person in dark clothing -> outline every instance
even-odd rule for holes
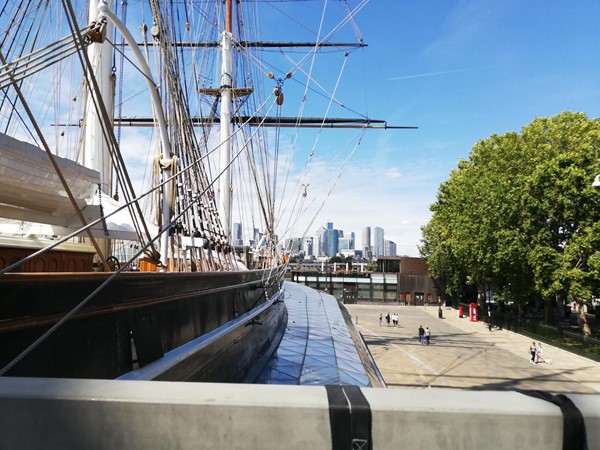
[[[534,340],[530,348],[531,358],[530,363],[535,364],[536,362],[537,347]]]

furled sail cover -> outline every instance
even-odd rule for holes
[[[0,218],[50,225],[47,229],[50,234],[63,235],[71,233],[81,227],[81,222],[76,214],[65,190],[45,151],[36,146],[0,133]],[[97,187],[100,180],[100,173],[68,159],[55,156],[56,161],[79,207],[88,223],[99,218],[101,209],[97,192]],[[124,209],[97,225],[92,230],[95,236],[121,239],[138,240],[128,209]],[[119,207],[111,197],[102,194],[102,211],[105,217]],[[11,233],[9,227],[4,231]],[[7,226],[9,221],[3,221]]]

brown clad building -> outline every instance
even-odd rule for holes
[[[291,271],[290,276],[291,280],[331,294],[347,303],[368,302],[375,302],[398,303],[406,305],[437,304],[440,294],[434,282],[428,275],[428,267],[425,259],[421,258],[401,256],[387,256],[377,258],[377,269],[372,272],[352,271],[344,270],[344,265],[329,267],[325,270],[318,264],[307,265]]]
[[[401,303],[409,305],[437,304],[441,294],[439,292],[433,280],[429,277],[427,263],[424,258],[401,256],[382,256],[377,258],[378,271],[384,273],[397,273],[397,300]]]

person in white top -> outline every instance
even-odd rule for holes
[[[537,345],[536,347],[535,340],[530,347],[530,351],[531,355],[530,363],[536,363]]]
[[[550,364],[550,360],[544,358],[544,353],[543,351],[541,342],[538,342],[537,347],[536,353],[536,357],[537,363],[541,363]]]

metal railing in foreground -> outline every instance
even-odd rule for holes
[[[137,448],[292,449],[376,449],[425,448],[429,450],[454,448],[466,450],[488,448],[512,450],[519,448],[534,450],[600,448],[600,395],[554,395],[538,392],[448,390],[439,389],[411,390],[338,386],[296,386],[101,380],[44,379],[2,377],[0,381],[0,424],[2,446],[10,449],[53,448],[67,449],[76,448]]]

